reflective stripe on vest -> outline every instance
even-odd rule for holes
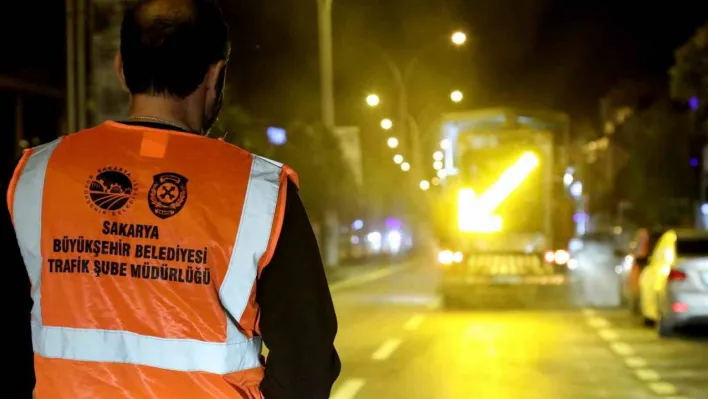
[[[261,341],[259,337],[249,338],[238,330],[234,320],[239,320],[247,306],[258,272],[258,263],[266,251],[270,238],[280,187],[281,164],[257,156],[253,158],[240,224],[226,274],[219,291],[219,297],[226,310],[226,342],[208,342],[192,339],[163,338],[137,334],[129,331],[73,328],[62,326],[47,326],[42,323],[42,301],[41,294],[43,257],[41,252],[43,199],[45,177],[52,154],[62,143],[61,139],[31,149],[17,181],[13,201],[13,219],[19,244],[32,286],[31,294],[34,304],[32,311],[32,333],[34,352],[41,357],[81,361],[120,363],[148,366],[177,371],[200,371],[223,375],[260,366]]]

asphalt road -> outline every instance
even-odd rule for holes
[[[332,392],[332,399],[404,398],[409,399],[584,399],[607,398],[630,399],[708,399],[708,341],[702,332],[670,340],[659,340],[654,330],[645,327],[622,310],[610,307],[617,299],[610,266],[593,264],[586,258],[565,289],[547,293],[538,293],[539,306],[532,300],[519,307],[500,307],[498,298],[487,307],[483,298],[472,309],[448,310],[441,308],[437,287],[438,275],[434,267],[420,261],[338,281],[331,285],[340,323],[337,345],[343,364],[343,371]]]

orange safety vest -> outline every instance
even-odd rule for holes
[[[255,286],[262,269],[270,260],[282,225],[287,179],[297,183],[297,175],[281,164],[251,154],[225,142],[183,133],[109,122],[25,151],[8,190],[8,202],[24,262],[32,285],[31,323],[37,383],[35,391],[38,399],[262,398],[259,385],[263,377]]]

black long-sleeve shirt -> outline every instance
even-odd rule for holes
[[[296,186],[289,181],[288,186],[283,225],[271,262],[266,266],[257,283],[257,301],[260,307],[260,332],[269,352],[261,389],[266,399],[327,399],[332,386],[340,372],[340,361],[334,346],[337,324],[336,316],[314,232]],[[7,301],[10,305],[9,316],[3,323],[10,331],[11,339],[5,342],[11,346],[1,352],[11,374],[3,389],[23,393],[16,398],[30,397],[34,382],[33,352],[31,342],[30,320],[31,300],[29,294],[30,286],[9,214],[5,195],[15,164],[7,165],[2,174],[1,218],[3,263]],[[174,129],[166,126],[139,123],[152,127]]]

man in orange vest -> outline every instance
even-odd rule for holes
[[[286,166],[244,151],[222,141],[205,137],[219,113],[229,52],[228,30],[218,6],[210,0],[143,0],[125,14],[121,31],[121,49],[116,61],[118,75],[131,96],[130,119],[119,122],[112,121],[25,151],[7,186],[7,204],[16,234],[8,234],[9,259],[22,259],[29,278],[32,306],[22,324],[30,326],[36,379],[35,394],[38,399],[181,398],[197,399],[232,398],[328,398],[341,366],[333,344],[337,328],[336,317],[315,237],[298,193],[296,174]],[[270,349],[266,363],[261,355],[262,342]]]

